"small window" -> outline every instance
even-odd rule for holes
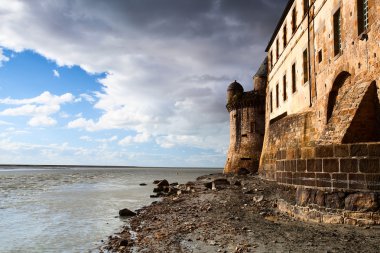
[[[359,36],[361,34],[368,29],[369,22],[368,13],[368,0],[357,0],[357,4],[358,20],[358,32]]]
[[[304,83],[307,83],[309,79],[308,68],[308,53],[307,48],[303,53],[303,69]]]
[[[277,38],[276,43],[276,59],[278,62],[279,56],[279,41]]]
[[[322,56],[322,50],[319,50],[318,55],[318,62],[321,63],[323,59]]]
[[[296,65],[295,62],[292,66],[292,91],[294,94],[297,90],[296,83]]]
[[[276,108],[280,107],[279,106],[279,84],[277,84],[276,87]]]
[[[304,15],[305,17],[308,13],[309,9],[309,0],[304,0],[303,3],[303,7]]]
[[[273,95],[271,90],[270,95],[270,112],[273,112]]]
[[[286,75],[284,75],[283,78],[283,100],[286,101],[287,99],[287,88]]]
[[[338,55],[341,51],[342,47],[341,32],[341,20],[340,9],[338,9],[335,13],[333,17],[334,36],[334,56]]]
[[[287,44],[287,28],[286,23],[283,28],[283,47],[285,48]]]
[[[270,69],[272,69],[273,65],[273,53],[274,52],[270,51],[270,57],[269,55],[270,59]]]
[[[297,22],[296,17],[297,19],[296,14],[296,8],[294,8],[292,12],[292,33],[294,34],[296,31],[297,26]]]

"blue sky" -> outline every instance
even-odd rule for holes
[[[251,78],[265,55],[264,49],[276,21],[261,13],[264,9],[279,16],[286,1],[260,1],[253,5],[248,1],[208,1],[125,1],[103,1],[99,0],[65,1],[44,0],[36,2],[17,0],[0,0],[0,134],[0,163],[35,164],[65,164],[222,167],[224,163],[229,140],[229,119],[225,107],[225,89],[231,81],[238,79],[246,89],[252,89]]]

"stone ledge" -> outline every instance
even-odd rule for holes
[[[290,204],[282,199],[277,199],[277,208],[280,212],[298,220],[309,222],[319,223],[336,224],[341,224],[362,226],[375,225],[380,225],[380,212],[361,212],[347,211],[336,209],[332,212],[326,208],[304,207]]]

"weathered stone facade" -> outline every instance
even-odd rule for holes
[[[301,189],[314,189],[325,193],[343,192],[347,195],[359,192],[374,193],[380,192],[380,63],[380,1],[372,0],[290,0],[267,47],[268,68],[265,89],[265,133],[260,157],[259,174],[269,180],[275,180],[280,184],[297,187]],[[234,155],[230,146],[229,157]],[[227,171],[236,171],[233,167]]]

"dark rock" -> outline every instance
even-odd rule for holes
[[[128,240],[124,239],[125,240],[121,240],[119,244],[119,246],[128,246]]]
[[[351,194],[346,197],[345,202],[345,208],[346,210],[355,211],[374,211],[378,210],[379,206],[378,198],[377,194],[373,193],[354,193],[356,194]]]
[[[126,216],[130,216],[128,217],[132,216],[135,216],[136,214],[136,213],[126,208],[122,209],[119,211],[119,216],[125,217]]]
[[[178,184],[178,182],[173,182],[175,183],[170,183],[170,186],[177,186]]]
[[[225,185],[230,185],[230,182],[225,178],[219,178],[217,179],[216,179],[212,182],[216,185],[214,186]]]
[[[253,194],[256,192],[254,190],[250,189],[251,190],[247,190],[242,193],[246,194]]]
[[[237,174],[240,175],[247,175],[251,172],[245,168],[239,168]]]
[[[341,192],[337,192],[333,193],[329,193],[325,195],[325,205],[327,208],[338,209],[343,209],[345,206],[345,193]]]
[[[156,193],[163,191],[161,190],[163,189],[157,187],[153,189],[153,192]]]
[[[169,187],[169,182],[165,179],[161,181],[157,184],[157,187],[163,187],[161,188],[165,187]]]
[[[209,189],[212,189],[212,182],[208,182],[204,183],[204,186]]]
[[[157,184],[163,180],[155,180],[154,179],[153,184]]]
[[[146,186],[148,184],[144,183],[141,183],[138,185],[142,186]]]
[[[315,204],[317,204],[319,206],[324,207],[325,205],[325,193],[322,191],[317,191],[315,197]]]
[[[150,195],[150,198],[159,198],[159,196],[157,195]]]
[[[237,186],[242,186],[241,182],[239,181],[235,181],[234,185]]]

